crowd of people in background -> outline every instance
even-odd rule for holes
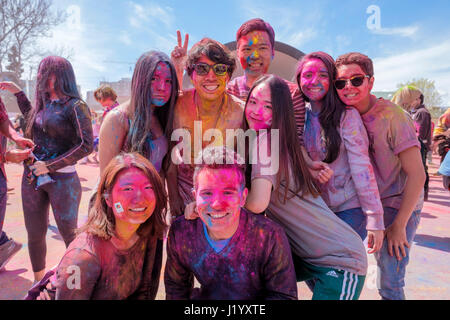
[[[0,270],[23,247],[2,231],[6,207],[7,188],[4,162],[23,163],[22,202],[29,254],[34,275],[34,283],[25,299],[155,299],[163,266],[163,242],[167,239],[167,259],[164,271],[166,299],[252,300],[257,299],[298,299],[297,283],[304,280],[318,300],[358,300],[363,289],[368,266],[367,254],[374,254],[378,268],[378,291],[383,300],[405,300],[404,283],[412,243],[429,190],[427,155],[434,151],[440,154],[444,187],[450,191],[450,109],[445,113],[434,127],[421,90],[412,86],[401,87],[391,101],[371,95],[375,79],[372,59],[362,53],[352,52],[334,58],[322,51],[307,54],[299,61],[293,82],[267,73],[275,55],[275,32],[267,21],[253,18],[242,25],[236,33],[236,57],[219,41],[205,37],[188,49],[189,36],[178,31],[177,43],[170,56],[158,51],[150,51],[141,55],[134,68],[130,99],[120,105],[112,87],[102,86],[94,92],[94,98],[104,107],[101,115],[90,109],[79,94],[72,64],[64,58],[52,56],[44,58],[39,65],[34,106],[16,83],[0,81],[0,89],[14,94],[22,114],[11,124],[0,99],[0,132],[18,146],[10,150],[1,147],[0,198]],[[75,164],[79,163],[99,163],[98,183],[90,199],[87,223],[78,228],[81,187]],[[67,249],[56,268],[46,267],[46,240],[49,206],[53,212],[57,226]],[[69,286],[67,280],[72,266],[77,266],[82,274],[81,286]],[[244,151],[236,147],[237,136],[229,133],[240,131],[251,134]],[[245,75],[232,79],[238,63],[242,65]],[[194,87],[183,88],[184,71]],[[198,132],[210,135],[198,145]],[[275,163],[261,160],[261,149]],[[193,287],[195,278],[201,287]]]

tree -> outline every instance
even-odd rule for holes
[[[397,87],[400,88],[406,85],[411,85],[417,87],[421,91],[424,96],[424,105],[427,107],[431,114],[433,119],[439,118],[445,110],[441,108],[443,102],[442,97],[439,93],[435,87],[435,81],[430,80],[425,78],[421,78],[419,79],[413,79],[404,83],[398,84]]]
[[[405,83],[398,84],[397,87],[400,88],[406,85],[411,85],[417,87],[421,91],[425,98],[424,103],[427,107],[437,107],[441,106],[443,101],[441,96],[435,87],[435,81],[430,80],[425,78],[421,78],[419,79],[414,79]]]
[[[49,36],[49,32],[51,28],[65,21],[66,15],[60,11],[55,12],[51,10],[53,0],[0,0],[0,71],[3,71],[3,61],[14,49],[15,53],[17,66],[22,64],[38,53],[33,46],[37,38]]]
[[[16,74],[19,79],[20,79],[23,72],[24,71],[22,63],[20,61],[17,48],[14,44],[9,51],[8,55],[8,59],[9,65],[6,66],[6,70],[10,71]]]

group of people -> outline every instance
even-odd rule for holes
[[[26,121],[25,139],[13,133],[3,120],[1,131],[23,148],[9,151],[4,160],[25,163],[22,184],[22,199],[29,252],[36,283],[28,297],[46,299],[155,299],[162,266],[163,240],[167,236],[167,258],[164,276],[166,299],[297,299],[297,281],[305,281],[316,299],[354,300],[360,297],[368,267],[365,240],[378,265],[379,293],[383,299],[404,299],[404,279],[411,246],[420,218],[426,177],[414,121],[400,106],[371,94],[374,78],[372,59],[355,51],[334,59],[324,52],[312,52],[299,61],[294,84],[267,72],[274,57],[275,33],[270,24],[258,18],[244,23],[237,32],[237,56],[245,75],[230,80],[236,67],[236,59],[224,45],[206,37],[188,50],[188,34],[183,43],[181,33],[170,58],[164,53],[153,51],[145,53],[137,60],[132,79],[130,100],[120,105],[109,95],[99,93],[97,100],[107,107],[98,137],[99,183],[91,202],[86,224],[77,230],[78,209],[81,197],[81,187],[74,165],[93,151],[94,141],[89,109],[79,96],[72,67],[68,61],[59,57],[46,57],[39,66],[36,90],[36,106],[32,107],[24,93],[12,82],[1,82],[0,89],[14,93]],[[47,212],[50,204],[67,250],[56,269],[45,270]],[[229,133],[240,129],[255,132],[244,152],[234,149],[237,136]],[[257,161],[262,149],[278,164]],[[193,88],[183,89],[183,72],[189,75]],[[74,284],[71,280],[78,271],[81,278]],[[201,288],[194,288],[194,278],[198,280]]]

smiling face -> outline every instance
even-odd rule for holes
[[[211,67],[207,75],[198,75],[195,69],[192,74],[192,82],[196,91],[202,99],[209,101],[214,101],[222,97],[226,89],[226,86],[229,80],[229,74],[227,73],[221,76],[217,76]],[[205,63],[211,66],[215,65],[216,63],[212,61],[203,54],[196,63]]]
[[[200,218],[206,226],[209,234],[213,240],[222,240],[230,238],[238,228],[241,208],[244,206],[248,190],[242,186],[239,180],[239,175],[236,169],[232,168],[225,168],[217,169],[203,168],[198,175],[196,189],[194,192],[198,213]]]
[[[373,86],[374,79],[373,77],[369,79],[365,77],[361,86],[357,87],[354,86],[348,81],[343,89],[337,89],[337,93],[344,104],[355,107],[361,113],[365,113],[370,101],[370,92]],[[337,68],[337,79],[341,80],[345,80],[350,79],[356,76],[365,76],[366,74],[359,65],[355,64],[350,64],[346,65],[342,65]]]
[[[152,104],[157,107],[165,105],[169,100],[171,96],[172,88],[172,78],[170,68],[165,62],[159,62],[153,75],[151,83],[151,88]]]
[[[131,168],[123,171],[118,174],[116,181],[112,189],[111,194],[107,201],[108,206],[112,208],[113,210],[116,221],[116,226],[118,220],[122,223],[135,225],[139,225],[143,223],[152,215],[156,205],[156,197],[149,179],[142,171],[136,168]]]
[[[312,58],[304,64],[300,77],[300,86],[303,93],[312,101],[319,101],[323,99],[328,92],[330,84],[330,81],[328,71],[324,63],[320,59]]]
[[[245,115],[249,128],[257,131],[263,129],[270,129],[272,124],[272,110],[271,93],[270,88],[267,82],[263,82],[257,86],[253,89],[247,103],[245,111]]]
[[[237,53],[239,60],[243,68],[245,73],[254,77],[258,77],[267,73],[272,60],[274,53],[269,36],[266,31],[253,31],[241,37],[238,41],[237,46]]]

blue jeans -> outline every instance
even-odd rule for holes
[[[358,233],[359,237],[360,236],[363,241],[367,236],[367,229],[366,231],[367,221],[366,216],[363,212],[361,208],[353,208],[355,209],[350,209],[335,213],[338,217],[352,227],[353,230]]]
[[[388,252],[387,241],[386,238],[380,251],[374,254],[378,267],[378,279],[377,284],[379,293],[383,299],[392,300],[405,300],[404,290],[405,282],[404,282],[406,267],[409,261],[409,248],[405,247],[406,256],[400,261],[397,260],[395,254],[391,257]],[[418,226],[420,221],[420,215],[421,209],[413,212],[406,226],[406,234],[407,240],[411,247]],[[392,224],[399,210],[392,208],[384,207],[384,222],[386,228]]]

